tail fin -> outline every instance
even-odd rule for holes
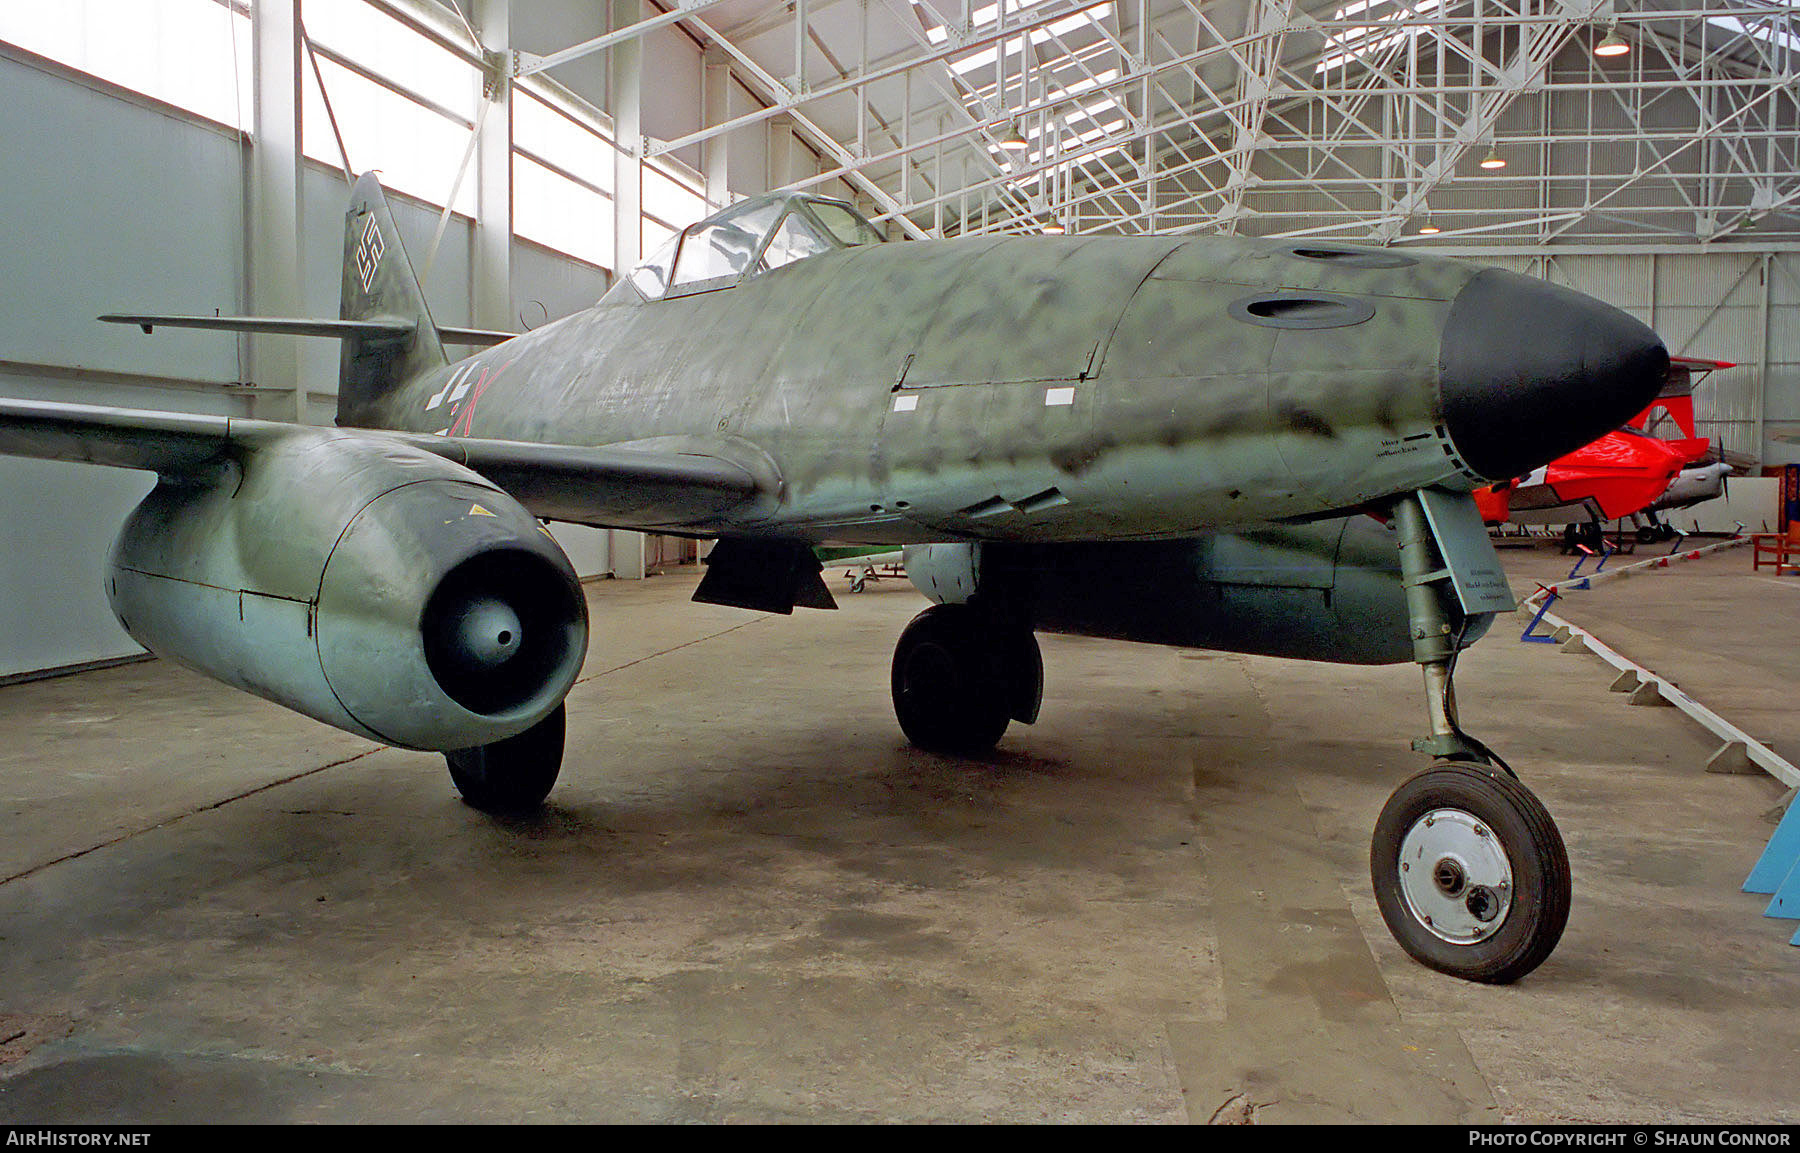
[[[398,385],[449,362],[375,174],[366,173],[355,184],[346,218],[340,316],[344,320],[378,320],[406,326],[404,335],[375,333],[345,336],[342,343],[337,424],[355,426],[372,418],[378,402]]]

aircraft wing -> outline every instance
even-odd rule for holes
[[[676,526],[712,519],[748,505],[775,489],[740,464],[709,453],[627,445],[584,447],[406,433],[368,433],[395,438],[464,465],[503,488],[535,515],[580,523],[637,528]]]
[[[399,442],[464,465],[513,495],[532,513],[549,518],[620,527],[652,527],[704,521],[742,508],[773,489],[773,484],[725,457],[684,449],[627,445],[593,446],[554,445],[359,429],[316,429],[270,421],[51,402],[0,400],[0,454],[182,474],[228,455],[234,446],[250,447],[304,431]]]

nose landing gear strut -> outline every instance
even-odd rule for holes
[[[1399,944],[1420,963],[1460,978],[1487,983],[1509,983],[1531,972],[1554,950],[1566,924],[1572,891],[1565,844],[1545,807],[1486,746],[1459,728],[1452,675],[1462,633],[1446,605],[1460,602],[1464,613],[1498,610],[1502,602],[1491,587],[1492,575],[1474,572],[1459,548],[1473,540],[1454,497],[1429,491],[1401,497],[1394,508],[1414,658],[1422,669],[1431,734],[1414,742],[1414,749],[1434,755],[1434,765],[1405,781],[1386,802],[1377,821],[1371,845],[1371,877],[1380,913]]]

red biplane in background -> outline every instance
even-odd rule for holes
[[[1567,541],[1600,545],[1604,523],[1634,516],[1641,542],[1673,538],[1675,530],[1659,519],[1658,512],[1683,508],[1720,495],[1731,465],[1706,462],[1712,442],[1696,435],[1692,393],[1695,383],[1713,370],[1734,367],[1731,362],[1671,356],[1667,382],[1656,401],[1626,425],[1524,477],[1478,490],[1474,496],[1487,524],[1568,524]],[[1657,434],[1666,419],[1684,435],[1674,439]]]

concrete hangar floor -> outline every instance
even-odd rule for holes
[[[1508,988],[1463,984],[1413,964],[1387,935],[1368,889],[1368,834],[1384,797],[1423,762],[1405,748],[1424,722],[1415,668],[1350,669],[1046,636],[1047,696],[1039,725],[1012,729],[991,761],[961,764],[910,750],[893,722],[885,685],[893,638],[924,602],[904,581],[879,581],[855,596],[830,572],[843,611],[780,618],[687,603],[693,572],[590,586],[595,643],[570,707],[570,756],[544,815],[497,823],[458,802],[439,757],[373,746],[156,661],[0,689],[0,1123],[287,1121],[1672,1122],[1799,1120],[1800,952],[1739,886],[1769,835],[1774,780],[1700,771],[1717,742],[1675,710],[1627,707],[1598,659],[1516,641],[1522,622],[1503,619],[1459,670],[1465,723],[1517,767],[1558,819],[1573,860],[1576,905],[1559,949],[1536,973]],[[1784,654],[1709,672],[1795,693],[1794,588],[1763,588],[1738,550],[1612,586],[1641,636],[1681,637],[1694,618],[1683,582],[1711,580],[1710,609]],[[1524,589],[1568,562],[1507,555]]]

